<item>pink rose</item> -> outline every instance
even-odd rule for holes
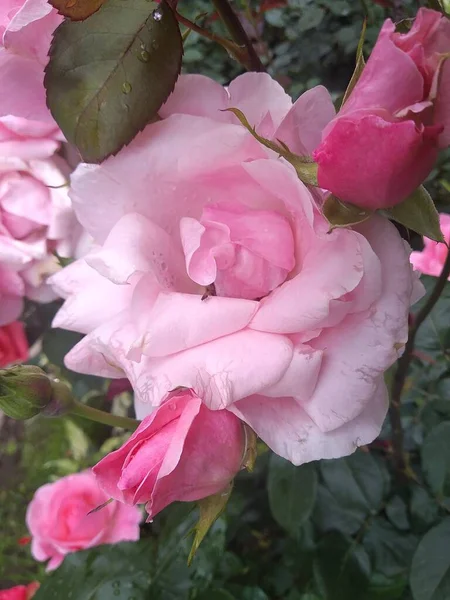
[[[66,300],[53,325],[88,334],[66,357],[66,366],[77,371],[115,378],[128,377],[135,390],[135,406],[139,419],[149,415],[169,391],[179,386],[191,388],[210,410],[227,409],[249,424],[275,452],[297,464],[316,459],[342,456],[373,440],[379,433],[388,405],[383,373],[398,357],[407,338],[409,305],[420,291],[409,261],[409,250],[393,225],[378,215],[358,227],[331,231],[316,207],[322,199],[318,190],[313,193],[299,180],[293,167],[257,142],[230,112],[220,112],[229,106],[239,108],[263,135],[282,140],[297,152],[311,153],[320,141],[322,129],[335,115],[331,99],[323,86],[308,91],[294,103],[269,75],[251,73],[240,76],[226,89],[204,76],[183,76],[160,113],[164,120],[148,126],[129,146],[100,165],[80,165],[73,176],[71,195],[79,218],[99,246],[83,260],[77,261],[52,278],[57,290]]]
[[[58,270],[58,262],[52,254],[56,250],[61,256],[71,256],[81,230],[76,221],[67,192],[68,167],[59,157],[53,156],[59,145],[55,128],[36,122],[10,116],[0,118],[0,326],[15,320],[20,316],[24,296],[37,301],[49,301],[57,297],[46,283],[47,276]]]
[[[431,171],[440,148],[450,145],[450,61],[442,62],[442,58],[450,49],[450,21],[438,12],[421,7],[410,31],[406,34],[396,33],[394,24],[390,19],[386,21],[362,75],[347,102],[334,120],[325,128],[322,142],[313,155],[318,164],[318,180],[320,185],[343,200],[365,208],[373,209],[390,207],[402,201],[422,183]]]
[[[95,466],[93,470],[101,486],[109,496],[131,505],[146,503],[146,508],[150,519],[173,501],[193,501],[224,491],[241,467],[245,450],[245,442],[243,426],[239,419],[227,410],[210,411],[192,391],[184,390],[170,394],[157,410],[147,416],[127,442],[118,450],[108,455]]]
[[[27,339],[21,322],[16,321],[14,322],[0,327],[0,368],[10,365],[14,363],[23,362],[27,360],[29,355]]]
[[[39,582],[34,582],[26,586],[21,585],[8,589],[4,590],[0,590],[0,600],[31,600],[35,593],[39,587]]]
[[[443,243],[438,243],[427,238],[424,238],[424,247],[423,251],[412,252],[410,258],[411,262],[415,269],[424,274],[434,276],[439,276],[443,268],[448,252],[447,246]],[[440,224],[442,232],[447,243],[450,243],[450,215],[441,212],[440,217]]]
[[[46,105],[45,92],[43,81],[44,77],[44,69],[48,61],[48,55],[52,34],[62,19],[46,0],[1,0],[0,13],[0,79],[2,86],[8,92],[0,94],[0,116],[6,116],[11,115],[44,122],[54,126],[54,122]]]
[[[32,537],[31,551],[34,558],[39,561],[48,561],[47,570],[53,570],[61,564],[67,554],[102,544],[115,543],[122,541],[135,541],[139,539],[139,525],[142,515],[137,508],[114,502],[106,505],[101,510],[88,514],[94,509],[108,501],[110,497],[100,489],[91,470],[64,477],[53,483],[44,485],[38,489],[27,509],[27,525]]]

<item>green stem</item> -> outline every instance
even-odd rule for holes
[[[130,430],[136,430],[140,422],[131,418],[117,416],[88,406],[77,401],[72,405],[70,413],[99,423],[113,427],[118,427]]]
[[[229,32],[233,40],[240,46],[246,49],[248,57],[248,67],[250,71],[264,72],[266,70],[259,57],[241,22],[231,6],[228,0],[211,0],[220,18]]]

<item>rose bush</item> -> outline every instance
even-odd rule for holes
[[[424,247],[423,251],[416,251],[411,253],[411,261],[415,269],[424,274],[438,277],[442,270],[449,250],[445,244],[436,242],[424,237]],[[440,217],[440,223],[441,229],[447,243],[450,243],[450,215],[441,212]]]
[[[71,256],[81,232],[73,213],[66,186],[69,170],[65,162],[54,154],[59,145],[57,130],[42,123],[9,116],[0,119],[0,326],[18,318],[22,311],[24,297],[43,302],[52,300],[56,297],[46,282],[47,276],[55,272],[59,267],[53,251],[63,256]]]
[[[406,340],[408,309],[418,290],[408,259],[409,251],[392,224],[378,216],[355,228],[331,231],[315,205],[322,199],[299,181],[293,167],[259,144],[225,108],[239,107],[263,135],[282,140],[294,150],[310,153],[320,143],[321,133],[334,114],[331,98],[322,86],[305,93],[294,105],[278,84],[265,74],[245,74],[232,82],[227,90],[203,76],[181,76],[173,95],[159,113],[163,120],[147,127],[128,147],[99,166],[80,165],[72,178],[72,198],[80,220],[101,247],[54,276],[53,284],[66,301],[53,324],[88,334],[66,357],[66,365],[73,370],[114,378],[129,377],[136,393],[136,411],[139,419],[149,415],[169,391],[178,386],[189,387],[212,410],[227,409],[249,424],[274,451],[295,463],[348,454],[377,437],[388,406],[383,372],[397,359]]]
[[[109,496],[100,489],[91,470],[64,477],[53,483],[47,484],[38,489],[28,507],[26,521],[32,538],[31,549],[33,557],[39,561],[48,561],[47,570],[53,570],[61,564],[67,554],[102,544],[138,540],[141,514],[137,508],[114,502],[95,512],[89,513],[109,500]]]
[[[5,87],[6,93],[0,94],[0,116],[8,116],[12,115],[45,123],[50,127],[56,127],[46,105],[44,85],[44,69],[48,61],[48,55],[52,34],[62,19],[46,0],[2,0],[0,8],[0,79]]]
[[[19,362],[23,362],[27,360],[29,355],[28,348],[28,344],[22,323],[17,321],[0,327],[0,368]]]
[[[225,410],[210,411],[190,389],[171,393],[156,411],[144,419],[136,431],[120,449],[107,455],[93,470],[101,486],[109,496],[127,504],[145,504],[150,520],[166,506],[174,501],[194,501],[221,492],[227,487],[241,467],[245,452],[245,437],[242,424],[236,416]]]
[[[325,128],[322,142],[313,155],[318,164],[318,183],[343,200],[365,208],[373,209],[390,207],[402,201],[424,181],[434,165],[439,149],[450,145],[450,62],[445,60],[450,48],[450,21],[438,11],[421,8],[410,31],[406,33],[396,32],[394,23],[389,19],[385,22],[371,55],[355,88],[335,119]]]

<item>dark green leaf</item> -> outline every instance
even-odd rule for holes
[[[447,518],[437,526],[428,532],[421,541],[414,556],[411,570],[410,583],[413,595],[415,600],[448,600],[450,596],[450,518]]]
[[[444,238],[440,229],[439,216],[431,197],[424,186],[420,186],[415,192],[405,200],[392,208],[383,211],[388,217],[410,229],[435,241],[443,242]]]
[[[386,482],[382,466],[368,453],[358,451],[352,455],[341,459],[320,461],[320,471],[323,479],[322,502],[318,502],[314,517],[318,527],[325,531],[333,529],[338,529],[345,533],[355,533],[363,523],[369,514],[377,512],[381,507],[386,490]]]
[[[332,195],[329,195],[325,202],[322,210],[325,217],[330,224],[332,228],[346,227],[363,222],[372,216],[372,211],[369,211],[344,202]]]
[[[434,494],[439,497],[450,496],[450,422],[443,422],[432,430],[425,440],[423,445],[421,454],[422,460],[422,467],[429,485]]]
[[[431,355],[431,359],[442,356],[447,348],[450,348],[450,322],[449,318],[450,310],[450,282],[446,282],[444,290],[429,316],[420,328],[417,335],[416,342],[416,347],[421,351],[425,353],[425,357]],[[436,283],[436,277],[422,276],[421,280],[427,291],[427,296],[421,299],[413,308],[413,312],[417,313],[426,301],[431,291],[434,287]]]
[[[86,162],[100,162],[110,155],[116,153],[150,122],[157,117],[157,111],[172,91],[180,70],[182,51],[182,42],[178,24],[170,7],[164,1],[160,5],[146,0],[107,0],[101,9],[83,22],[66,21],[56,30],[51,50],[51,59],[46,69],[45,82],[48,106],[67,139],[77,147]]]
[[[424,488],[415,485],[411,493],[410,510],[412,522],[416,530],[422,531],[428,528],[435,523],[438,515],[438,506],[434,500]]]
[[[310,517],[316,497],[317,479],[314,464],[307,464],[296,467],[286,460],[274,454],[272,454],[270,462],[268,480],[268,490],[270,507],[273,515],[277,522],[288,531],[291,535],[295,536],[299,534],[302,524]]]
[[[394,527],[400,530],[404,531],[409,529],[410,527],[408,516],[407,506],[400,496],[396,496],[392,497],[386,506],[386,514],[389,520]]]
[[[212,589],[205,592],[196,597],[196,600],[235,600],[235,597],[227,591],[223,589]]]
[[[351,539],[335,532],[326,535],[318,546],[314,570],[316,581],[321,592],[327,600],[347,600],[351,598],[362,599],[369,583],[370,569],[370,563],[368,557],[363,548]]]
[[[407,533],[401,533],[392,527],[388,522],[381,518],[376,518],[370,525],[363,539],[363,544],[371,559],[372,566],[376,572],[383,575],[388,578],[392,578],[402,575],[406,578],[408,573],[411,560],[418,543],[418,537]]]
[[[149,591],[154,587],[151,576],[152,566],[155,562],[154,547],[149,541],[137,543],[124,543],[111,546],[101,546],[92,550],[79,552],[69,555],[58,569],[46,578],[35,596],[33,600],[61,600],[66,597],[75,600],[128,600],[131,596],[138,600],[147,600]]]
[[[368,592],[364,597],[364,600],[406,600],[403,595],[409,579],[404,575],[399,575],[389,578],[382,574],[376,573],[371,576]]]

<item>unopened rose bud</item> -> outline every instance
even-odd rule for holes
[[[51,380],[52,392],[51,400],[42,412],[43,415],[47,417],[57,417],[70,413],[75,401],[71,389],[67,384],[57,379]]]
[[[0,370],[0,409],[8,416],[17,420],[25,420],[33,417],[39,414],[50,402],[52,398],[52,385],[50,379],[43,370],[36,366],[24,365],[10,368],[6,370]]]

